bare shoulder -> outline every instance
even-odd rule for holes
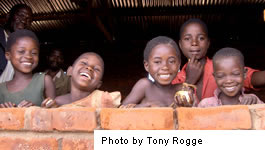
[[[144,98],[145,96],[145,92],[148,87],[152,84],[151,81],[150,82],[147,78],[143,78],[137,81],[137,82],[132,89],[128,96],[124,99],[122,103],[123,105],[132,104],[137,104],[141,102]]]
[[[152,85],[152,83],[149,79],[145,78],[143,78],[137,81],[139,82],[135,83],[142,86],[148,86]]]
[[[68,104],[70,102],[71,98],[70,93],[68,94],[62,95],[55,98],[56,103],[60,106],[66,104]]]
[[[44,79],[45,83],[50,82],[52,82],[52,77],[49,75],[45,74]]]
[[[153,84],[151,80],[150,82],[150,80],[146,78],[141,78],[143,79],[138,80],[136,84],[134,85],[133,90],[138,90],[136,91],[140,90],[144,92],[145,91],[147,91],[145,90],[151,88]]]

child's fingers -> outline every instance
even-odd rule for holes
[[[57,105],[55,101],[51,99],[50,99],[46,102],[45,107],[50,108],[54,106],[55,105]]]
[[[0,108],[6,108],[4,104],[0,104]]]
[[[118,108],[133,108],[137,105],[135,104],[129,104],[125,105],[122,105]]]
[[[194,94],[192,94],[193,100],[194,100],[193,103],[192,107],[197,107],[199,102],[199,101],[196,95]]]
[[[15,104],[11,102],[6,102],[5,105],[9,108],[11,108],[15,106]]]
[[[182,99],[179,95],[175,96],[177,97],[176,102],[178,106],[184,106],[184,104]]]
[[[137,104],[128,104],[126,108],[134,108],[136,105]]]
[[[32,103],[27,101],[27,103],[23,106],[26,107],[34,106],[34,104]]]
[[[42,102],[41,107],[49,108],[53,108],[58,107],[58,106],[55,100],[54,100],[50,98],[47,98]]]
[[[49,102],[50,98],[46,98],[41,104],[41,107],[45,107],[47,102],[48,100]]]
[[[258,103],[257,102],[257,98],[253,97],[247,97],[247,96],[243,99],[245,100],[242,100],[240,104],[245,105],[250,105]]]
[[[34,104],[26,100],[23,100],[22,102],[18,104],[18,107],[29,107],[34,105]]]
[[[26,105],[26,100],[24,100],[20,102],[17,107],[24,107],[25,103]]]
[[[190,101],[189,99],[188,103],[190,107],[194,104],[195,100],[192,93],[190,91],[189,94],[188,93],[189,97]]]
[[[184,101],[182,101],[185,107],[189,106],[189,104],[185,95],[184,97],[183,95],[182,100]]]
[[[189,63],[193,64],[195,60],[196,55],[192,55],[190,59]]]
[[[10,108],[7,102],[5,102],[4,105],[5,108]]]
[[[124,105],[120,105],[119,108],[124,108]]]

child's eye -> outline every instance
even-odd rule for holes
[[[183,41],[184,40],[185,41],[189,41],[191,39],[188,37],[184,37]]]
[[[160,61],[154,61],[155,64],[160,64],[162,62]]]
[[[173,60],[169,60],[170,65],[171,64],[173,64],[177,61]]]
[[[26,52],[23,50],[18,50],[17,52],[20,54],[24,54]]]
[[[38,55],[38,52],[32,52],[32,55]]]
[[[220,79],[224,77],[226,75],[220,74],[216,74],[215,77]]]
[[[87,65],[87,63],[83,61],[81,61],[81,64],[86,65]]]
[[[200,42],[201,41],[205,40],[205,37],[201,36],[202,37],[199,37]]]
[[[235,76],[240,76],[240,72],[233,72],[232,74]]]
[[[100,69],[98,68],[94,68],[94,71],[100,72]]]

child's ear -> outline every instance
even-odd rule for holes
[[[144,67],[145,71],[149,72],[149,65],[147,61],[145,59],[144,62]]]
[[[97,89],[99,89],[101,86],[103,82],[101,81],[100,80],[96,88]]]
[[[10,52],[5,52],[5,56],[7,60],[10,60]]]
[[[244,68],[244,80],[246,78],[248,69],[246,68]]]
[[[146,71],[149,72],[149,65],[147,61],[145,59],[144,62],[144,66]]]
[[[179,40],[179,45],[180,51],[182,49],[181,40]]]
[[[73,68],[72,66],[69,66],[67,70],[67,74],[68,76],[72,76],[72,72]]]

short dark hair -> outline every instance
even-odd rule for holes
[[[185,27],[190,24],[193,23],[197,23],[201,25],[205,32],[208,37],[208,30],[207,26],[201,19],[197,18],[192,18],[188,20],[181,25],[180,30],[179,37],[181,40],[181,36],[183,32]]]
[[[223,48],[217,51],[213,57],[213,66],[215,69],[215,63],[217,59],[222,58],[233,57],[237,57],[239,59],[240,63],[242,66],[243,69],[244,67],[244,57],[242,53],[238,50],[234,48],[228,47],[224,48]]]
[[[28,37],[33,39],[36,43],[39,48],[39,41],[35,33],[29,30],[25,29],[20,29],[22,30],[18,30],[10,34],[10,35],[7,41],[6,51],[10,51],[12,46],[14,45],[12,44],[15,44],[17,40],[24,37]]]
[[[178,46],[174,40],[166,36],[159,36],[157,37],[156,37],[150,40],[147,44],[144,50],[144,60],[146,60],[146,62],[149,58],[149,56],[153,48],[160,44],[167,44],[171,45],[175,50],[176,48],[176,51],[179,61],[181,56]]]

